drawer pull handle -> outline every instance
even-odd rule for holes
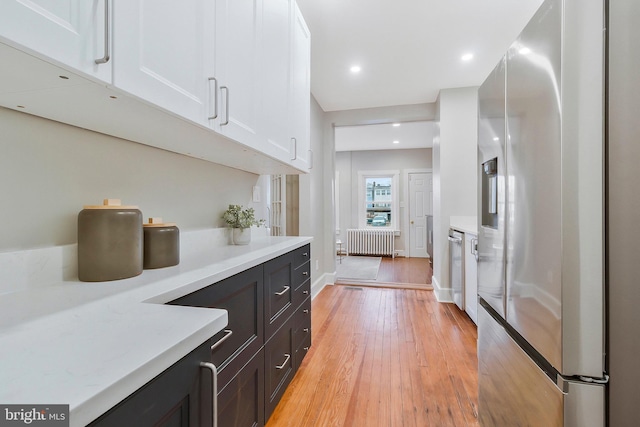
[[[308,274],[307,270],[306,272],[305,270],[302,274],[305,276],[309,275]]]
[[[285,293],[289,291],[290,287],[289,286],[285,286],[283,290],[280,292],[276,292],[275,295],[277,296],[281,296],[285,294]]]
[[[305,314],[308,314],[310,312],[308,311],[310,310],[307,309],[303,310],[304,315]]]
[[[303,332],[308,333],[309,332],[309,328],[305,328],[304,327]]]
[[[208,369],[211,371],[212,379],[212,426],[217,427],[218,425],[217,419],[218,415],[217,394],[218,394],[217,385],[217,378],[218,374],[216,366],[209,362],[200,362],[200,367]]]
[[[309,350],[309,347],[304,347],[304,350],[307,351]]]
[[[304,289],[303,294],[307,295],[308,293],[309,295],[309,291],[305,290]]]
[[[279,370],[280,370],[284,368],[290,359],[290,354],[285,354],[285,360],[281,365],[277,366],[274,367]]]
[[[308,253],[306,252],[304,253],[303,254],[304,257],[308,257]]]
[[[109,5],[109,0],[104,0],[105,5],[104,12],[105,16],[104,23],[104,56],[94,61],[97,64],[105,64],[109,62],[110,58],[110,46],[109,42],[110,34],[110,28]]]
[[[225,341],[233,334],[232,330],[228,329],[225,329],[224,331],[225,335],[219,340],[214,344],[211,347],[211,351],[212,351],[222,344]]]

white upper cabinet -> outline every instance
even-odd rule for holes
[[[269,150],[279,157],[289,161],[292,157],[292,135],[289,123],[289,111],[291,107],[292,79],[292,39],[294,4],[294,0],[269,0],[264,4],[263,21],[263,45],[262,54],[263,60],[262,85],[263,107],[262,112],[263,130]]]
[[[116,2],[114,12],[114,68],[113,85],[119,89],[195,122],[207,125],[207,114],[212,108],[208,89],[210,77],[214,75],[214,7],[212,2],[207,0],[127,0]]]
[[[292,89],[290,122],[293,126],[292,135],[294,142],[293,165],[301,169],[312,168],[312,156],[310,142],[310,32],[296,4],[295,6],[295,17],[293,29],[292,84]]]
[[[216,67],[214,75],[218,88],[215,92],[215,104],[217,104],[217,119],[211,120],[210,125],[223,135],[256,149],[260,149],[260,136],[259,132],[261,105],[259,82],[260,66],[260,15],[262,11],[262,0],[216,0],[215,42],[215,53]]]
[[[46,60],[73,68],[93,78],[107,82],[111,81],[110,50],[109,36],[110,32],[110,0],[1,0],[0,5],[0,41],[28,52]]]
[[[0,0],[0,63],[0,105],[61,122],[259,174],[300,173],[309,170],[310,48],[309,32],[293,0]]]

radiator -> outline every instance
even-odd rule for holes
[[[347,255],[387,255],[395,257],[394,238],[395,233],[394,230],[352,229],[347,229]]]

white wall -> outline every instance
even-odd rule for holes
[[[260,207],[251,203],[252,188],[258,180],[257,175],[52,121],[0,107],[0,194],[3,198],[0,219],[4,229],[0,243],[0,252],[5,252],[76,243],[77,213],[86,205],[101,204],[103,198],[121,198],[124,204],[139,206],[145,217],[160,217],[169,222],[175,222],[182,231],[225,226],[220,216],[229,203]]]
[[[358,208],[358,172],[365,170],[396,170],[400,171],[399,194],[399,205],[398,212],[400,235],[396,240],[396,248],[402,256],[408,256],[408,237],[404,231],[406,227],[405,220],[409,201],[404,198],[408,193],[406,178],[406,170],[417,169],[432,170],[432,149],[424,149],[390,150],[366,151],[340,152],[336,153],[336,170],[339,174],[339,204],[340,208],[339,217],[340,230],[337,237],[346,243],[346,229],[351,228],[359,228]]]
[[[434,246],[433,285],[439,301],[452,301],[449,273],[448,250],[448,239],[449,217],[454,216],[477,216],[477,87],[467,88],[447,89],[440,91],[437,104],[439,127],[439,135],[435,137],[433,150],[434,218]]]
[[[299,234],[303,236],[313,236],[314,239],[311,244],[311,254],[312,260],[311,271],[312,291],[313,297],[321,290],[324,285],[334,281],[333,244],[329,240],[332,235],[332,216],[328,216],[326,212],[332,212],[333,208],[333,146],[325,140],[325,114],[312,96],[311,101],[311,148],[313,152],[313,166],[309,174],[300,175],[299,187],[300,191]]]

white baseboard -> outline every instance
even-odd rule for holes
[[[439,283],[436,277],[434,275],[432,278],[432,282],[434,293],[438,302],[445,303],[453,303],[453,292],[452,288],[442,288]]]
[[[323,290],[325,286],[329,285],[333,285],[335,281],[336,273],[325,273],[312,284],[311,289],[311,298],[313,299]]]

